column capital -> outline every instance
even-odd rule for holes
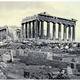
[[[63,22],[63,25],[68,26],[68,24],[64,24]]]
[[[50,21],[45,21],[48,23],[50,23]]]
[[[27,22],[30,23],[31,23],[31,21]]]
[[[51,23],[56,24],[58,22],[53,22]]]
[[[60,22],[56,22],[61,25],[63,23]]]
[[[24,25],[24,23],[21,23],[21,25]]]
[[[44,20],[39,20],[42,22],[44,22]]]
[[[72,27],[75,27],[75,25],[72,25]]]
[[[50,23],[50,21],[45,21],[48,23]]]
[[[69,27],[73,25],[69,24],[68,24]]]

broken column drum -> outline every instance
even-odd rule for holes
[[[66,19],[52,16],[48,14],[45,12],[43,13],[42,13],[29,17],[24,18],[21,23],[22,27],[21,28],[22,35],[21,33],[22,37],[20,38],[25,39],[25,38],[28,39],[26,38],[30,39],[34,39],[32,38],[37,39],[45,39],[44,36],[44,29],[45,27],[44,22],[46,22],[47,23],[46,28],[46,39],[49,39],[56,40],[56,24],[58,24],[58,40],[61,41],[61,40],[66,41],[74,41],[75,39],[75,29],[76,21],[78,20],[73,19],[69,20],[71,19]],[[52,29],[52,38],[51,35],[50,27],[51,27],[50,23],[52,23],[53,24]],[[62,30],[61,29],[63,26],[63,34],[61,32]],[[63,39],[61,39],[61,36],[63,35]],[[67,27],[68,29],[68,34],[67,31]],[[68,35],[68,40],[67,37],[67,33]],[[72,33],[71,31],[72,29]]]

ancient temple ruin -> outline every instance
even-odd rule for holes
[[[1,41],[8,38],[8,27],[4,26],[5,27],[0,27],[0,41]]]
[[[0,27],[0,41],[9,40],[19,40],[20,38],[20,31],[21,31],[19,27],[15,26],[10,26],[4,25],[6,26]]]
[[[21,30],[21,36],[22,34],[21,38],[24,39],[28,38],[29,39],[34,39],[32,38],[37,39],[44,39],[44,26],[45,28],[44,23],[45,21],[47,24],[47,30],[46,28],[47,32],[46,30],[47,34],[46,39],[51,39],[50,32],[50,26],[51,28],[50,22],[54,25],[52,26],[53,28],[52,32],[53,30],[52,34],[53,32],[52,40],[54,40],[55,42],[56,38],[56,24],[58,24],[58,41],[62,41],[60,40],[67,41],[74,41],[75,39],[75,29],[76,21],[78,20],[73,19],[69,20],[71,19],[67,19],[56,17],[50,15],[45,12],[43,13],[41,13],[33,16],[27,17],[23,19],[21,25],[22,25]],[[61,28],[62,26],[60,25],[63,25],[63,34],[61,34]],[[68,40],[67,37],[67,31],[66,30],[68,27]],[[61,39],[61,35],[63,35],[63,39]],[[72,31],[71,29],[72,26]]]

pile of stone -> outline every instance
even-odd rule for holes
[[[3,62],[0,62],[0,79],[7,79],[7,64]]]

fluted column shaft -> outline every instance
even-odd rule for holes
[[[32,20],[31,24],[32,23],[31,35],[31,38],[33,38],[33,32],[34,28],[33,30],[34,26],[33,28],[34,25]]]
[[[66,39],[66,24],[64,24],[64,31],[63,38],[65,42]]]
[[[38,39],[38,20],[35,20],[35,39]]]
[[[27,24],[27,38],[29,38],[29,21]]]
[[[21,29],[21,35],[22,33],[21,37],[23,40],[24,36],[24,24],[22,24]]]
[[[31,38],[31,22],[29,22],[29,38]]]
[[[69,30],[68,34],[69,32],[68,37],[69,41],[71,41],[71,26],[69,24]]]
[[[33,38],[33,26],[31,21],[31,38]]]
[[[50,22],[47,22],[47,38],[50,39]]]
[[[39,34],[40,30],[39,32],[40,28],[40,22],[38,20],[38,27],[37,25],[38,29],[38,37],[41,37],[39,36],[40,32]]]
[[[56,35],[56,26],[55,28],[56,24],[57,23],[53,23],[53,38],[55,41]]]
[[[73,26],[73,28],[72,39],[74,42],[75,38],[75,26]]]
[[[25,23],[25,35],[27,39],[27,23]]]
[[[25,29],[25,25],[24,23],[24,40],[26,38],[26,34],[25,33],[26,33]]]
[[[32,28],[33,32],[32,30],[33,34],[33,38],[35,38],[35,31],[34,20],[32,23]]]
[[[62,24],[58,23],[59,27],[58,28],[58,39],[61,40],[61,25]]]
[[[44,30],[43,21],[41,21],[41,39],[45,38],[44,37]]]

